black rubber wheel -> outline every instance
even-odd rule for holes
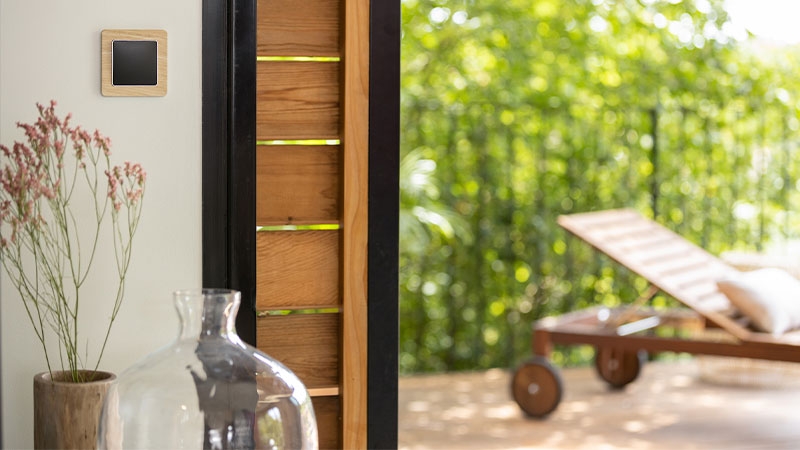
[[[513,376],[511,385],[512,395],[515,401],[527,416],[540,419],[545,417],[556,409],[561,400],[563,389],[563,384],[560,376],[557,371],[547,359],[541,356],[535,356],[518,367]]]
[[[637,351],[623,350],[610,347],[602,347],[596,349],[595,360],[595,367],[600,377],[613,389],[621,389],[636,379],[647,359],[647,354],[644,350]]]

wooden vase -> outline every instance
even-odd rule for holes
[[[34,376],[34,448],[39,449],[97,449],[97,427],[106,394],[115,378],[114,374],[106,372],[95,372],[93,381],[80,383],[68,381],[70,376],[69,372],[56,371],[51,374],[47,371]],[[88,370],[80,372],[88,378],[93,372]]]

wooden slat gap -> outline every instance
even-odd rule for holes
[[[257,226],[256,232],[294,231],[324,231],[339,230],[343,228],[339,222],[322,223],[318,222],[310,223],[298,223],[294,222],[291,224],[285,224],[265,225]]]
[[[260,140],[256,141],[256,146],[333,146],[340,145],[341,140],[337,139],[298,139],[294,140]]]
[[[296,231],[331,231],[342,230],[342,225],[338,222],[321,223],[319,222],[307,223],[301,223],[293,222],[292,224],[270,225],[265,225],[257,226],[256,232]]]
[[[258,232],[295,231],[332,231],[341,230],[343,227],[339,221],[335,221],[325,222],[319,219],[307,220],[293,218],[289,219],[268,220],[260,220],[256,230]]]
[[[300,309],[285,308],[273,309],[266,309],[258,310],[256,314],[259,318],[264,317],[298,315],[323,314],[336,314],[342,311],[341,305],[324,305],[317,307],[304,307]]]
[[[341,62],[341,56],[277,56],[259,55],[256,59],[257,62],[285,62],[289,61],[300,62]]]

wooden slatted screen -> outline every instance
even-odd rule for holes
[[[367,346],[367,203],[369,0],[258,0],[257,53],[257,222],[256,299],[258,314],[256,346],[287,364],[301,378],[311,392],[317,416],[321,448],[366,449]]]

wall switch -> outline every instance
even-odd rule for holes
[[[102,94],[106,96],[166,96],[167,74],[167,36],[165,30],[103,30],[101,34],[101,54],[102,62],[101,66]]]

